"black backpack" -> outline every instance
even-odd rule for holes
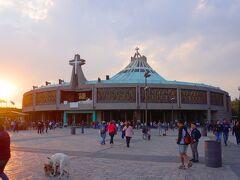
[[[201,138],[201,134],[199,130],[197,128],[196,130],[196,136],[195,137],[197,140]]]
[[[144,134],[148,133],[147,132],[147,128],[145,127],[143,127],[142,132]]]

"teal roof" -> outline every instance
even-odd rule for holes
[[[151,68],[147,62],[147,58],[146,57],[136,53],[131,59],[131,61],[128,66],[121,71],[110,79],[110,81],[114,82],[131,83],[144,83],[145,81],[144,74],[147,70],[151,75],[147,80],[152,83],[166,83],[167,81],[155,71]]]
[[[101,80],[101,83],[107,84],[120,83],[145,83],[145,79],[144,75],[147,70],[149,72],[151,76],[147,78],[147,82],[153,84],[167,84],[184,85],[193,86],[208,87],[215,88],[215,87],[200,83],[192,83],[176,81],[169,81],[165,79],[154,70],[151,67],[147,62],[147,58],[145,56],[141,56],[137,49],[135,50],[137,50],[134,56],[132,57],[131,58],[131,62],[121,71],[108,80]],[[98,83],[98,81],[87,81],[86,84],[94,84]]]

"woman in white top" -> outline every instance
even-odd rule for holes
[[[127,147],[129,148],[130,141],[134,133],[133,130],[132,125],[131,127],[129,122],[126,122],[126,124],[124,128],[123,127],[123,131],[125,131],[126,141]]]

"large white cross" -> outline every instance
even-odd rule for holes
[[[80,60],[80,55],[76,54],[74,58],[74,59],[69,61],[69,64],[74,66],[74,73],[77,74],[77,70],[78,64],[82,65],[85,64],[85,60],[81,59]]]

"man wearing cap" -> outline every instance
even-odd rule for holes
[[[195,163],[199,162],[198,147],[198,143],[201,136],[201,135],[200,131],[196,128],[196,124],[195,122],[191,122],[191,127],[190,132],[191,138],[191,142],[190,147],[191,145],[192,154],[193,158],[189,161],[195,162]]]

